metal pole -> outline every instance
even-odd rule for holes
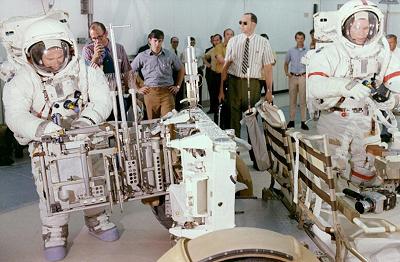
[[[251,99],[250,101],[251,97],[250,82],[250,68],[247,68],[247,79],[248,95],[248,108],[249,112],[251,108]]]
[[[119,66],[115,39],[114,32],[114,28],[119,28],[130,27],[130,25],[114,26],[111,24],[109,24],[109,29],[111,45],[112,49],[113,59],[114,68],[116,80],[118,94],[118,98],[120,105],[121,116],[122,124],[122,128],[123,128],[127,127],[127,123],[123,98],[122,85]]]

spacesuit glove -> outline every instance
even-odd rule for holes
[[[386,110],[391,110],[395,108],[397,104],[398,107],[398,102],[392,94],[387,101],[383,102],[378,102],[374,100],[376,105],[377,109],[385,111]]]
[[[73,120],[71,124],[71,128],[74,129],[83,128],[88,127],[93,125],[93,124],[90,120],[86,118],[80,117],[80,118]]]
[[[349,89],[347,89],[344,95],[346,97],[350,97],[358,101],[369,96],[371,92],[371,89],[365,86],[360,83],[353,83],[353,86]]]
[[[47,124],[42,132],[39,131],[41,130],[37,130],[37,134],[35,134],[39,137],[46,134],[46,135],[49,134],[55,133],[63,129],[62,127],[52,122],[48,122],[48,124]]]

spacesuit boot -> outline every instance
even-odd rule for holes
[[[85,216],[85,223],[89,230],[89,233],[93,236],[103,241],[111,242],[119,239],[119,233],[116,226],[111,221],[110,223],[109,218],[107,215],[104,210],[104,212],[97,214],[93,216]]]
[[[47,261],[57,261],[61,260],[66,256],[67,250],[66,248],[67,244],[68,229],[68,225],[64,225],[59,227],[58,226],[52,227],[46,226],[42,226],[42,236],[44,243],[44,255]]]

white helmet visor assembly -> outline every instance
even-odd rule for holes
[[[362,45],[360,46],[366,45],[378,34],[379,28],[379,21],[378,16],[374,13],[370,11],[361,11],[353,14],[346,19],[342,26],[342,33],[344,37],[352,43],[358,45]]]
[[[70,48],[69,44],[63,40],[43,40],[32,45],[28,52],[31,58],[31,62],[33,66],[37,69],[39,73],[42,72],[51,73],[55,74],[65,68],[71,59]]]

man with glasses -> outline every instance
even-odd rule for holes
[[[82,50],[82,54],[86,62],[101,67],[108,80],[110,88],[113,92],[116,89],[115,72],[113,61],[113,56],[111,46],[111,42],[108,38],[108,33],[104,25],[99,22],[94,22],[90,25],[89,34],[92,42],[86,45]],[[129,88],[129,73],[131,69],[128,58],[124,48],[121,44],[116,43],[117,56],[120,72],[121,73],[125,92],[127,93]],[[124,102],[126,113],[131,105],[131,100],[128,96],[124,98]],[[112,113],[108,119],[113,121],[114,117]],[[120,120],[120,115],[118,112],[118,117]]]
[[[144,95],[144,102],[145,102],[148,119],[155,119],[163,116],[175,108],[175,104],[174,97],[179,90],[184,76],[185,71],[183,66],[178,57],[168,50],[163,48],[162,45],[164,38],[164,33],[157,29],[153,29],[149,36],[150,49],[142,52],[138,54],[131,64],[133,73],[140,70],[143,74],[144,85],[138,89],[138,92]],[[175,83],[173,79],[173,71],[178,71],[178,75]]]
[[[93,22],[89,28],[89,32],[92,42],[85,46],[82,52],[84,59],[102,67],[104,73],[115,73],[111,48],[111,43],[108,37],[108,33],[103,23],[97,22]],[[117,49],[117,55],[121,74],[128,73],[131,69],[129,62],[128,57],[123,46],[117,43],[116,45]]]
[[[231,38],[227,45],[225,61],[221,76],[221,82],[219,92],[219,101],[223,100],[225,96],[223,89],[224,80],[228,81],[228,89],[227,102],[231,114],[230,125],[235,131],[235,136],[240,137],[240,123],[242,112],[248,109],[248,105],[253,106],[260,98],[260,86],[259,79],[261,76],[261,71],[263,68],[265,75],[265,80],[267,89],[265,99],[272,103],[272,65],[274,62],[274,56],[268,40],[254,33],[257,23],[257,17],[252,13],[245,13],[239,22],[242,33]],[[248,101],[248,88],[250,88],[250,101]],[[247,78],[249,78],[250,85],[248,86]]]

